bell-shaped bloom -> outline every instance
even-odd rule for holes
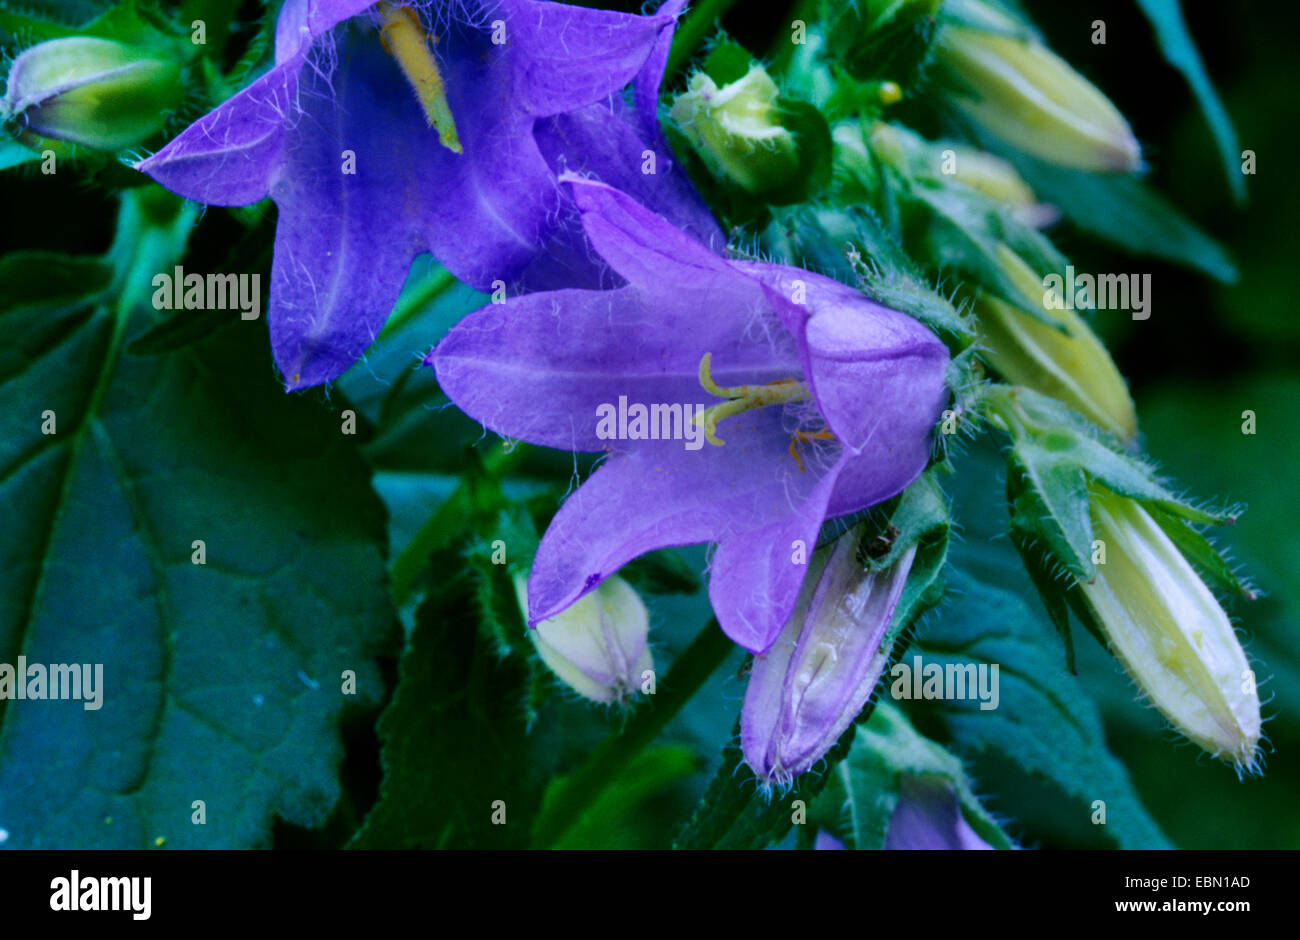
[[[202,203],[231,206],[273,198],[279,211],[271,279],[269,324],[276,361],[290,389],[326,382],[342,372],[371,344],[396,301],[413,255],[428,251],[458,279],[480,290],[521,287],[530,267],[549,275],[542,285],[599,283],[601,269],[579,238],[575,213],[562,202],[556,171],[592,172],[624,185],[635,176],[643,197],[702,236],[715,227],[664,145],[655,123],[657,93],[680,0],[670,0],[653,15],[639,16],[536,0],[437,0],[410,6],[361,0],[286,0],[276,24],[275,67],[201,119],[137,167],[173,192]],[[617,97],[635,79],[636,115]]]
[[[907,774],[900,778],[897,804],[890,818],[884,848],[891,850],[990,850],[994,847],[980,837],[965,818],[958,796],[950,782],[942,776]]]
[[[639,595],[626,581],[616,576],[608,579],[595,590],[555,617],[541,622],[529,634],[542,660],[556,677],[584,698],[604,704],[619,703],[634,695],[652,678],[653,657],[648,644],[649,614]],[[522,609],[527,613],[526,577],[516,575],[515,588]]]
[[[1099,488],[1092,492],[1091,508],[1095,533],[1106,548],[1105,563],[1097,565],[1097,577],[1078,586],[1114,652],[1138,687],[1177,729],[1210,754],[1243,769],[1254,768],[1261,727],[1260,706],[1254,672],[1223,608],[1165,531],[1137,501]]]
[[[114,150],[135,145],[161,129],[168,113],[180,105],[183,94],[180,63],[160,51],[142,49],[107,39],[88,37],[71,37],[42,42],[22,52],[9,69],[5,96],[0,102],[0,119],[12,123],[21,135],[33,134],[104,150]]]
[[[464,318],[428,356],[443,390],[461,409],[498,434],[556,448],[612,455],[558,510],[538,549],[528,585],[530,624],[555,616],[638,555],[666,546],[714,542],[709,593],[721,626],[732,639],[756,653],[767,651],[791,615],[824,519],[859,511],[899,492],[923,471],[931,453],[932,430],[946,399],[947,348],[915,319],[883,307],[838,282],[793,267],[724,259],[616,189],[587,180],[566,176],[593,249],[627,283],[618,289],[539,292],[488,305]]]
[[[883,572],[868,571],[858,556],[858,539],[851,534],[836,541],[820,572],[809,573],[794,612],[769,652],[754,659],[741,714],[741,744],[745,760],[763,785],[785,786],[821,759],[864,708],[889,658],[890,648],[881,648],[915,555],[914,544]],[[820,551],[812,567],[823,558]]]

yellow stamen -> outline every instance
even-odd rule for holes
[[[797,442],[808,442],[814,440],[835,440],[833,433],[824,428],[818,431],[811,432],[799,430],[793,431],[789,448],[789,453],[799,467],[801,473],[806,471],[796,447]]]
[[[441,144],[456,153],[463,152],[446,94],[446,89],[430,46],[429,37],[425,34],[415,13],[409,7],[395,7],[391,3],[381,2],[377,8],[382,20],[380,39],[386,51],[394,58],[413,89],[424,110],[428,124],[437,130]]]
[[[711,374],[711,353],[704,353],[699,366],[699,380],[702,387],[711,394],[729,400],[708,409],[693,421],[697,424],[703,424],[706,438],[711,445],[720,446],[725,442],[716,437],[715,430],[719,421],[748,411],[796,400],[808,400],[811,396],[805,384],[793,378],[783,379],[761,385],[746,385],[727,387],[717,385]]]

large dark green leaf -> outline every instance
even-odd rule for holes
[[[103,708],[87,711],[79,701],[0,701],[0,823],[13,847],[247,847],[266,843],[274,815],[307,828],[323,824],[340,797],[338,719],[347,704],[377,705],[383,688],[372,658],[395,625],[385,586],[383,507],[369,487],[369,471],[337,418],[307,399],[284,396],[273,379],[263,324],[244,322],[172,356],[134,357],[122,350],[153,318],[143,305],[152,272],[170,269],[194,217],[151,194],[126,196],[118,243],[109,256],[116,288],[106,292],[104,264],[94,260],[11,255],[0,267],[0,500],[7,512],[0,538],[0,662],[103,664]],[[355,695],[344,689],[348,670],[355,673]],[[195,564],[196,541],[203,541],[204,564]],[[207,822],[192,822],[199,800]]]
[[[402,659],[398,690],[378,726],[383,745],[384,780],[379,801],[351,845],[357,848],[456,848],[524,847],[528,843],[531,819],[541,798],[541,787],[531,779],[524,704],[529,671],[520,656],[504,656],[468,613],[475,609],[473,588],[456,551],[443,551],[435,558],[443,589],[430,594],[417,613],[416,626]]]

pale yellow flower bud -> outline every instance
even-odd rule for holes
[[[560,680],[583,697],[605,704],[620,702],[635,694],[648,682],[653,680],[653,657],[648,645],[649,613],[637,592],[623,579],[613,575],[555,617],[542,621],[528,632],[542,660]],[[515,577],[516,594],[521,608],[527,618],[526,575]]]
[[[1028,303],[1035,304],[1049,320],[1059,323],[1067,332],[1062,332],[1038,320],[1021,308],[982,291],[977,297],[975,308],[978,334],[988,363],[1010,383],[1024,386],[1064,402],[1124,442],[1136,436],[1137,420],[1134,406],[1123,379],[1103,344],[1074,310],[1049,307],[1045,302],[1046,291],[1043,280],[1008,246],[999,244],[997,249],[1002,268]]]
[[[963,25],[948,25],[940,32],[936,45],[936,60],[946,75],[957,105],[979,124],[1009,144],[1049,162],[1082,170],[1128,172],[1140,168],[1140,148],[1127,122],[1109,99],[1050,49],[1009,22],[1009,32],[987,31]]]
[[[1092,509],[1095,536],[1105,545],[1105,564],[1099,564],[1093,581],[1080,583],[1080,589],[1115,653],[1139,688],[1177,729],[1210,754],[1244,769],[1253,769],[1261,726],[1260,706],[1253,671],[1223,608],[1161,527],[1138,502],[1098,488],[1093,494]]]

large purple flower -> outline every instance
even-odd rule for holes
[[[703,238],[717,238],[717,229],[673,160],[655,124],[655,105],[673,24],[685,0],[669,0],[652,16],[638,16],[535,0],[431,0],[406,6],[362,0],[287,0],[276,23],[275,67],[137,166],[164,186],[190,199],[217,205],[244,205],[270,196],[279,208],[268,317],[276,360],[291,389],[331,380],[362,354],[386,320],[414,255],[428,250],[461,281],[487,291],[498,281],[522,289],[525,273],[538,286],[600,285],[602,269],[581,239],[576,217],[562,202],[557,170],[593,173],[625,186],[635,172],[641,197]],[[635,78],[637,113],[624,105],[618,93]]]
[[[930,454],[932,428],[946,399],[947,349],[919,323],[827,278],[781,265],[725,260],[619,191],[598,183],[568,176],[588,240],[627,285],[607,292],[571,289],[531,294],[484,307],[465,318],[428,356],[445,393],[462,409],[501,435],[558,448],[613,454],[562,506],[540,543],[528,586],[530,624],[557,614],[637,555],[666,546],[716,541],[709,592],[722,627],[736,642],[759,654],[771,645],[791,613],[823,520],[863,509],[899,492],[923,470]],[[704,445],[701,428],[719,444]]]

